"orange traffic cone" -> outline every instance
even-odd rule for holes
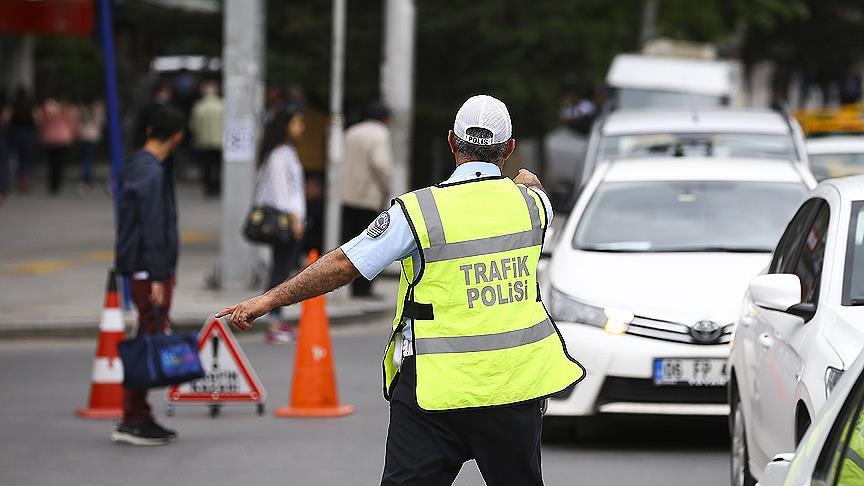
[[[124,339],[124,325],[119,302],[119,298],[115,274],[113,270],[109,270],[104,307],[99,327],[100,331],[98,344],[93,364],[89,405],[76,410],[76,415],[83,418],[94,419],[112,419],[121,418],[123,413],[123,370],[122,363],[117,350],[117,344]]]
[[[336,388],[328,321],[324,295],[303,301],[299,326],[290,405],[275,409],[276,417],[332,417],[348,415],[354,411],[354,407],[350,405],[339,405],[338,394]],[[317,250],[312,250],[309,255],[308,264],[312,265],[318,258]]]

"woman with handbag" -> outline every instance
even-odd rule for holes
[[[252,211],[246,229],[246,234],[251,240],[268,244],[272,251],[272,263],[268,287],[272,288],[288,278],[298,267],[298,255],[305,229],[306,207],[304,184],[304,172],[294,145],[302,136],[305,130],[303,113],[297,109],[286,108],[275,115],[265,129],[259,160],[260,167]],[[289,323],[282,321],[281,308],[276,308],[268,315],[270,323],[267,335],[267,341],[274,344],[289,343],[293,340],[293,332]]]

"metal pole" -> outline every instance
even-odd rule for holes
[[[644,47],[644,44],[649,41],[655,36],[656,28],[656,20],[658,5],[658,0],[643,0],[641,16],[640,45]]]
[[[113,41],[113,23],[112,4],[111,0],[100,0],[100,36],[102,41],[106,97],[107,119],[107,124],[109,139],[109,150],[112,162],[111,185],[112,193],[114,197],[115,211],[119,205],[120,191],[120,184],[119,180],[123,165],[123,153],[122,136],[120,128],[119,105],[115,63],[115,57]]]
[[[111,177],[111,189],[115,211],[115,219],[117,218],[120,199],[120,176],[123,166],[123,150],[122,135],[120,127],[119,101],[116,74],[113,32],[112,0],[100,0],[99,25],[103,56],[107,122],[109,145],[109,152],[112,164]],[[131,308],[131,288],[129,278],[124,276],[122,284],[123,307],[127,310]]]
[[[340,244],[341,236],[341,195],[340,187],[341,167],[343,156],[343,116],[342,112],[345,39],[346,5],[345,0],[333,0],[332,48],[331,63],[330,116],[330,123],[327,148],[328,153],[325,239],[324,244],[327,250],[332,250]]]
[[[219,281],[222,287],[234,289],[248,288],[252,283],[255,255],[254,248],[241,237],[241,229],[251,204],[255,174],[255,164],[260,123],[263,112],[263,87],[264,15],[265,5],[263,0],[227,0],[223,3],[224,33],[223,62],[223,89],[225,97],[223,160],[223,178],[221,206]]]
[[[385,36],[383,58],[381,69],[381,88],[382,98],[392,111],[391,129],[394,158],[394,167],[391,184],[392,196],[397,196],[408,191],[413,113],[413,91],[415,24],[416,12],[414,0],[386,0],[385,11]]]

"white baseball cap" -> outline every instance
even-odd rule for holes
[[[475,95],[464,102],[456,114],[453,130],[457,137],[467,142],[478,145],[492,145],[508,141],[512,135],[512,128],[511,119],[507,107],[502,101],[487,95]],[[491,138],[473,136],[466,133],[469,128],[482,128],[488,130],[493,134]]]

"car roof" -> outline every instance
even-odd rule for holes
[[[840,195],[841,200],[852,201],[864,200],[864,175],[851,176],[825,180],[820,183],[818,187],[827,186],[832,187],[836,189]]]
[[[606,163],[607,169],[603,177],[603,182],[668,181],[742,181],[765,182],[805,182],[795,162],[758,159],[726,159],[689,157],[685,158],[665,157],[658,158],[621,159]]]
[[[667,56],[631,54],[620,54],[615,57],[607,75],[606,82],[611,86],[617,88],[651,89],[677,92],[696,93],[719,96],[729,95],[732,90],[731,66],[728,62]]]
[[[791,132],[789,124],[779,112],[762,109],[746,109],[694,108],[692,109],[663,110],[653,109],[636,109],[613,111],[606,117],[602,127],[603,135],[617,135],[651,133],[750,133],[787,135]]]
[[[839,136],[835,137],[829,137],[813,139],[808,139],[806,142],[808,153],[813,154],[853,153],[864,153],[864,136]]]

